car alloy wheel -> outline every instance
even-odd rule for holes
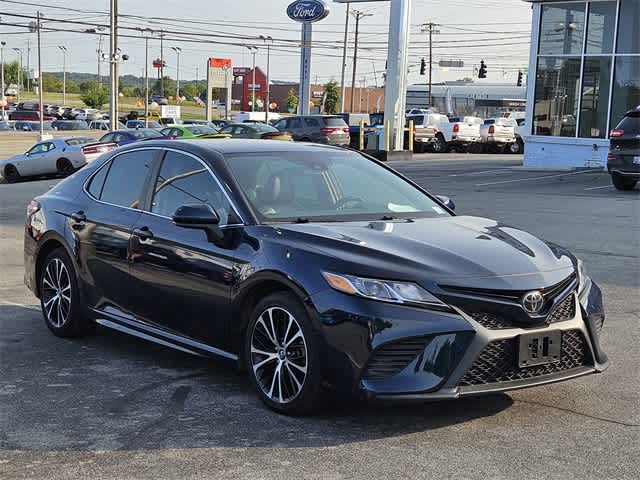
[[[60,258],[52,258],[50,262],[45,267],[42,275],[42,289],[41,293],[42,297],[43,312],[48,322],[53,326],[60,329],[68,320],[71,309],[71,292],[72,288],[70,276],[68,270]]]
[[[64,176],[68,176],[74,173],[74,168],[71,162],[67,159],[62,158],[58,162],[58,170],[59,174]]]
[[[13,183],[20,179],[20,175],[17,169],[14,165],[10,164],[6,166],[4,172],[5,179],[6,179],[8,183]]]
[[[294,400],[302,391],[307,375],[308,361],[307,344],[301,326],[293,315],[282,307],[272,307],[264,311],[258,318],[254,325],[251,337],[251,366],[256,381],[261,390],[271,401],[281,404],[287,404]]]

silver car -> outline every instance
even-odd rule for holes
[[[7,182],[12,183],[23,177],[56,174],[66,176],[71,174],[83,166],[116,147],[115,144],[96,144],[96,140],[89,137],[69,137],[65,138],[56,138],[42,141],[36,144],[24,154],[16,155],[0,162],[0,174]]]

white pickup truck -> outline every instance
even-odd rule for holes
[[[428,149],[435,153],[442,153],[447,151],[452,138],[452,128],[447,115],[432,113],[419,114],[407,115],[406,120],[408,125],[410,120],[413,120],[414,130],[414,151],[417,153],[423,153]]]
[[[508,148],[511,152],[512,145],[516,144],[516,130],[517,124],[515,120],[511,118],[489,118],[484,120],[483,124],[480,128],[481,140],[489,152],[494,153],[504,153]]]
[[[457,151],[462,152],[468,151],[472,153],[480,153],[482,149],[480,128],[483,123],[483,119],[471,116],[463,117],[450,117],[452,132],[451,146]]]

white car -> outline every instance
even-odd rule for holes
[[[24,154],[13,156],[0,162],[0,174],[7,182],[12,183],[24,177],[57,174],[65,176],[69,175],[101,155],[117,147],[116,143],[97,144],[95,139],[88,137],[68,137],[66,138],[55,138],[37,143]]]
[[[484,120],[481,130],[482,141],[491,153],[502,153],[507,149],[512,150],[513,146],[516,142],[516,132],[517,122],[512,118],[489,118]]]
[[[447,151],[452,139],[452,127],[447,116],[442,114],[430,113],[426,114],[414,114],[406,116],[407,126],[409,121],[413,121],[414,131],[414,151],[417,153],[422,153],[429,149],[435,153],[442,153]]]
[[[106,131],[110,130],[109,124],[109,120],[95,120],[90,122],[89,123],[89,129]],[[122,122],[118,122],[118,129],[123,129],[127,128]]]
[[[483,123],[483,119],[471,116],[467,116],[463,117],[458,117],[450,118],[452,129],[451,145],[458,151],[468,151],[474,153],[479,153],[482,149],[480,128]]]
[[[82,120],[86,121],[102,119],[102,115],[100,111],[96,109],[90,109],[78,109],[74,119],[78,120]]]

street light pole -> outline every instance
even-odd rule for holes
[[[117,97],[118,93],[117,80],[117,24],[117,0],[110,0],[110,49],[109,56],[110,78],[110,92],[109,115],[109,127],[110,131],[116,131],[118,122],[117,113]]]
[[[63,101],[63,105],[66,105],[66,56],[67,50],[66,46],[58,46],[58,47],[63,53]]]
[[[260,35],[259,38],[263,40],[267,47],[267,61],[266,90],[266,94],[265,101],[266,99],[265,112],[265,120],[268,124],[268,116],[270,108],[270,44],[273,43],[273,38],[270,36],[266,36]]]
[[[0,44],[0,102],[2,105],[2,118],[4,121],[6,113],[5,87],[4,66],[4,49],[7,43],[3,41]]]
[[[182,49],[179,47],[174,47],[176,46],[170,48],[176,52],[177,58],[177,68],[176,77],[177,81],[176,90],[176,102],[177,104],[180,98],[180,54]]]
[[[144,103],[145,109],[145,128],[148,128],[149,106],[149,83],[148,68],[149,62],[148,53],[148,46],[149,40],[148,36],[145,36],[145,67],[144,71],[145,79],[145,87],[144,85],[145,95]]]
[[[350,112],[353,113],[354,111],[354,106],[356,82],[357,64],[358,39],[359,33],[359,25],[360,19],[366,16],[370,16],[373,14],[368,14],[354,9],[351,13],[353,14],[356,20],[355,27],[354,52],[353,58],[352,81],[351,87],[351,91]]]
[[[22,49],[20,48],[13,48],[13,50],[19,54],[19,60],[20,68],[18,72],[18,86],[19,84],[18,93],[18,100],[20,100],[20,93],[23,87],[23,58]]]
[[[252,92],[251,101],[251,111],[254,112],[255,110],[255,99],[256,77],[256,53],[258,49],[256,46],[246,46],[252,54],[252,83],[251,88]]]
[[[43,76],[42,67],[41,44],[41,15],[40,11],[37,11],[37,21],[36,25],[37,37],[37,52],[38,74],[38,82],[39,104],[39,131],[40,137],[41,139],[44,133],[43,106]]]

